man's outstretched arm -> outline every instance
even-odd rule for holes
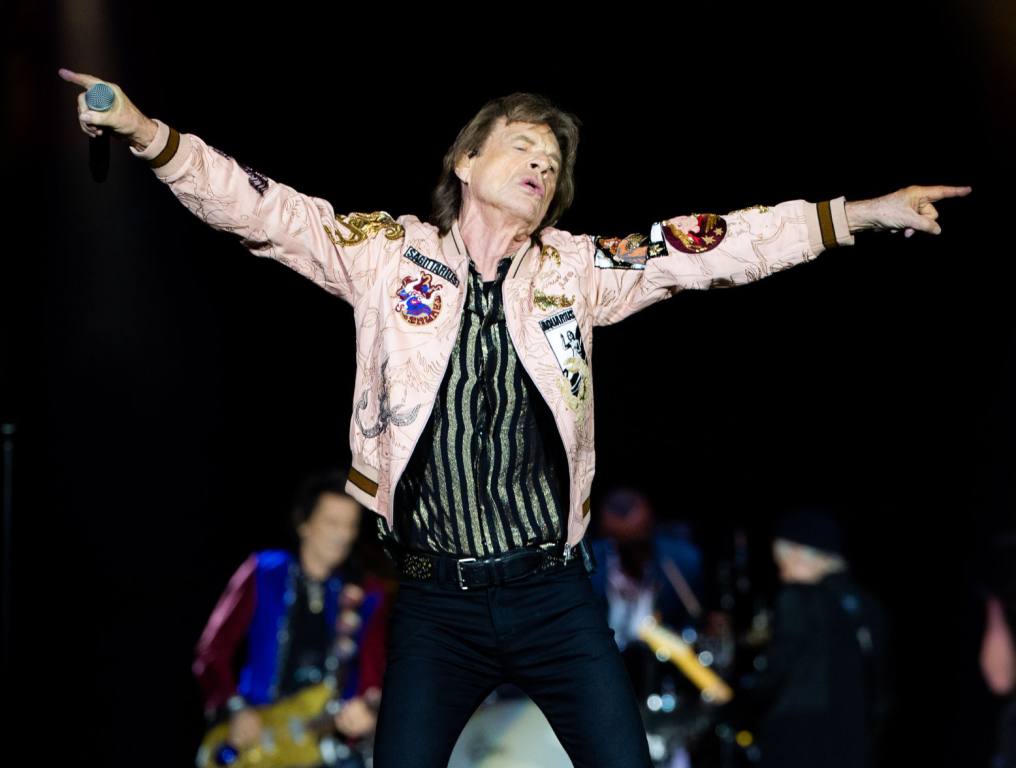
[[[112,109],[102,113],[88,109],[84,92],[78,93],[78,117],[82,131],[92,138],[107,130],[129,143],[133,155],[148,162],[155,174],[193,214],[214,228],[235,235],[250,252],[279,261],[353,305],[372,283],[379,261],[388,250],[398,250],[404,231],[403,226],[384,211],[337,216],[329,201],[306,195],[247,166],[243,166],[226,153],[210,146],[194,134],[181,134],[161,121],[148,118],[130,100],[118,85],[93,76],[61,69],[59,76],[86,89],[102,81],[116,93]]]
[[[725,287],[749,283],[811,259],[831,247],[854,245],[854,233],[867,230],[905,231],[908,238],[917,230],[939,235],[938,213],[933,203],[944,198],[968,195],[971,187],[911,186],[878,198],[847,203],[843,197],[817,203],[795,199],[772,206],[758,205],[720,215],[699,213],[675,217],[652,224],[648,231],[622,237],[580,236],[589,264],[591,306],[595,324],[611,324],[683,289]]]

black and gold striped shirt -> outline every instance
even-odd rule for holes
[[[549,408],[520,363],[506,327],[501,286],[512,260],[506,257],[499,262],[496,280],[485,283],[470,259],[465,312],[448,367],[428,423],[397,486],[395,498],[395,535],[400,543],[414,549],[464,556],[487,556],[523,546],[561,540],[566,526],[563,513],[567,508],[567,466],[561,442]]]

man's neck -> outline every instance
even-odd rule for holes
[[[484,281],[496,280],[498,263],[505,257],[511,258],[519,249],[529,241],[530,236],[525,225],[517,220],[508,218],[496,211],[485,211],[476,206],[471,206],[463,209],[458,220],[458,229],[470,257]]]
[[[305,548],[301,547],[300,556],[300,562],[302,570],[307,576],[316,581],[323,581],[331,574],[327,564],[315,559]]]

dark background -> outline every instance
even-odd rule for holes
[[[644,487],[664,517],[690,520],[711,559],[722,556],[736,527],[749,531],[759,590],[768,589],[766,529],[775,511],[800,500],[825,499],[846,506],[856,571],[893,614],[900,708],[890,734],[891,763],[985,765],[997,706],[976,669],[990,535],[1013,524],[1014,331],[1011,185],[1016,19],[1008,2],[849,3],[791,8],[780,2],[744,12],[729,4],[552,13],[546,4],[504,4],[408,15],[389,6],[282,4],[266,9],[184,1],[171,4],[79,2],[6,4],[3,33],[3,176],[9,195],[0,270],[0,420],[16,423],[13,548],[13,618],[3,687],[17,734],[38,733],[75,763],[189,765],[201,730],[200,699],[188,667],[199,632],[228,576],[252,548],[281,544],[291,492],[305,471],[346,463],[354,362],[351,310],[309,282],[203,226],[117,141],[107,183],[93,183],[76,117],[77,88],[56,76],[60,65],[116,81],[140,108],[304,192],[331,200],[336,210],[426,214],[442,153],[486,99],[520,89],[543,92],[583,120],[575,205],[559,225],[569,231],[622,235],[668,216],[796,199],[867,199],[912,184],[973,185],[971,197],[940,202],[942,236],[862,233],[856,245],[746,288],[679,295],[595,336],[598,470],[593,503],[616,481]]]

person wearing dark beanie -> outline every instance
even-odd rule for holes
[[[774,527],[774,538],[783,539],[834,555],[845,556],[845,545],[843,531],[832,511],[826,507],[813,505],[811,506],[798,506],[782,514],[777,520]]]
[[[849,571],[845,534],[834,513],[825,506],[795,507],[779,517],[773,528],[773,552],[782,585],[776,598],[772,638],[764,657],[755,665],[762,671],[745,681],[745,690],[759,712],[759,748],[762,766],[844,768],[871,768],[877,763],[878,739],[889,708],[886,615],[876,599],[858,585]]]
[[[779,570],[781,581],[785,583],[817,583],[830,574],[845,571],[847,567],[843,532],[834,515],[822,506],[796,507],[783,515],[775,522],[773,538],[773,555]]]

